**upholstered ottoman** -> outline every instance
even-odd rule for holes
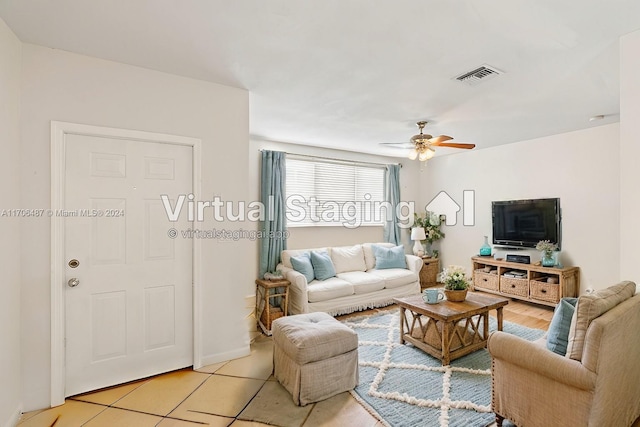
[[[358,339],[356,333],[323,311],[277,318],[272,324],[272,334],[274,342],[274,376],[292,395],[296,405],[302,406],[328,398],[339,393],[353,389],[358,383]]]

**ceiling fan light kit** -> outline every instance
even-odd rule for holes
[[[435,153],[432,151],[428,149],[419,153],[418,159],[421,161],[426,161],[430,159],[434,156]]]
[[[441,135],[434,137],[431,135],[422,133],[427,123],[426,121],[418,121],[417,125],[419,129],[419,134],[415,135],[410,138],[410,142],[413,146],[408,156],[411,161],[417,159],[422,162],[429,160],[435,155],[435,151],[432,147],[438,146],[465,149],[471,149],[475,147],[475,144],[461,143],[447,143],[446,141],[452,140],[452,137],[445,135]],[[406,143],[386,143],[389,145],[406,145]]]

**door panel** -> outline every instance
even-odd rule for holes
[[[92,363],[117,357],[125,356],[127,348],[126,343],[127,339],[126,316],[126,291],[116,291],[97,294],[91,296],[91,317],[90,324],[92,328],[91,333],[91,343],[92,355],[90,362]]]
[[[78,278],[80,283],[74,287],[67,287],[65,293],[66,378],[65,392],[66,396],[113,385],[191,365],[193,360],[192,285],[192,241],[181,236],[171,239],[167,234],[169,229],[183,230],[189,228],[186,213],[176,222],[169,222],[160,199],[160,194],[168,194],[173,201],[178,195],[192,193],[192,174],[193,150],[189,146],[70,134],[65,136],[65,183],[64,196],[66,261],[76,258],[80,263],[76,269],[66,268],[67,279]]]

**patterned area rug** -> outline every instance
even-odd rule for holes
[[[347,319],[342,322],[358,333],[359,349],[360,383],[352,394],[387,426],[396,427],[426,426],[431,427],[482,427],[491,425],[496,419],[490,409],[491,393],[490,355],[484,348],[454,361],[449,366],[442,366],[441,362],[409,344],[401,345],[399,341],[399,310],[391,310],[383,313]],[[544,331],[524,327],[504,321],[504,331],[514,334],[529,340],[534,340],[542,336]],[[490,317],[490,330],[496,330],[496,320]]]

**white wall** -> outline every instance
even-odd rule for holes
[[[636,31],[621,38],[620,91],[620,188],[621,198],[620,221],[620,275],[622,279],[628,279],[640,284],[640,270],[637,265],[640,257],[640,228],[638,224],[638,214],[640,210],[640,192],[637,187],[640,180],[640,169],[637,164],[640,157],[640,145],[638,141],[640,134],[640,82],[637,77],[640,73],[640,31]]]
[[[21,242],[20,227],[22,222],[19,218],[2,216],[0,220],[0,234],[2,243],[0,247],[2,294],[0,301],[0,425],[5,426],[13,425],[17,422],[21,409],[21,387],[20,372],[21,368],[20,349],[20,252]],[[19,136],[21,43],[0,18],[0,153],[0,199],[2,203],[1,209],[18,209],[24,206],[20,203],[20,143]]]
[[[383,164],[402,163],[400,175],[401,187],[401,200],[406,201],[416,201],[418,196],[417,163],[404,158],[396,158],[364,154],[354,152],[260,140],[251,140],[250,165],[253,196],[255,200],[259,200],[260,177],[260,154],[259,150],[264,149],[282,151],[290,153]],[[383,242],[383,227],[364,226],[352,229],[339,226],[337,227],[289,227],[290,236],[287,243],[289,249],[295,249],[315,247],[350,245],[367,242]],[[405,247],[409,252],[412,244],[409,239],[409,231],[403,231],[402,236]]]
[[[23,207],[50,207],[50,121],[54,120],[188,136],[202,139],[202,192],[204,200],[210,200],[216,193],[224,200],[247,200],[249,183],[246,171],[249,144],[248,95],[246,91],[41,47],[24,44],[23,48],[21,138],[22,157]],[[246,267],[247,253],[254,245],[246,240],[228,243],[204,240],[202,244],[202,353],[205,363],[241,356],[248,352],[248,334],[246,329],[243,288],[253,286],[254,274]],[[23,230],[22,263],[23,292],[22,297],[23,340],[22,344],[24,404],[26,411],[49,406],[50,370],[50,222],[46,219],[32,222]],[[201,228],[240,228],[241,224],[215,223],[209,215]]]
[[[427,203],[443,189],[461,205],[463,190],[475,190],[475,226],[462,226],[462,212],[458,212],[458,223],[454,226],[443,226],[446,236],[441,242],[442,265],[455,264],[466,266],[470,273],[470,257],[478,253],[484,234],[492,238],[491,201],[500,200],[558,197],[561,199],[562,219],[562,243],[561,262],[568,266],[579,266],[581,270],[581,292],[590,287],[600,289],[616,283],[619,278],[619,240],[620,230],[618,222],[620,211],[619,171],[620,167],[619,123],[486,149],[433,158],[421,176],[423,202]],[[539,259],[539,255],[532,250],[532,259]]]

